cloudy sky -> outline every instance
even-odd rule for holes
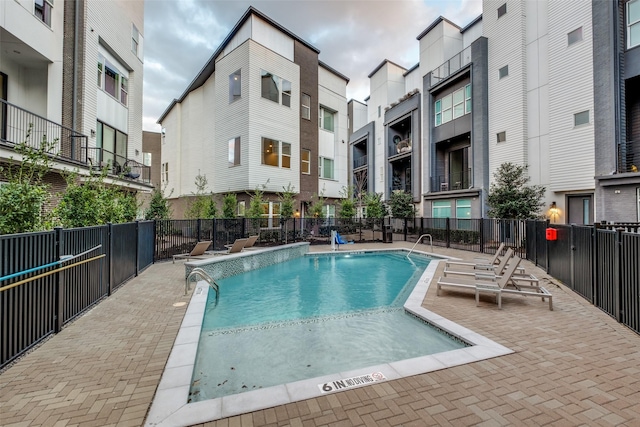
[[[419,45],[416,37],[440,15],[463,27],[481,13],[482,0],[345,0],[253,0],[145,0],[144,47],[145,51],[143,129],[150,131],[160,131],[157,120],[174,98],[178,99],[249,6],[254,7],[321,51],[319,59],[351,79],[347,87],[347,99],[355,99],[362,102],[369,93],[369,82],[367,77],[385,58],[409,69],[419,61]]]

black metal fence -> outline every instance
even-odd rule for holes
[[[619,227],[615,224],[589,226],[579,225],[559,225],[532,221],[527,224],[527,233],[532,238],[531,233],[535,233],[536,246],[527,247],[527,259],[542,265],[535,261],[546,258],[548,263],[546,271],[599,308],[636,332],[640,334],[640,236],[638,224],[623,224]],[[547,228],[556,229],[557,239],[547,241],[543,244],[538,244]]]
[[[156,260],[169,260],[176,254],[189,252],[198,241],[212,240],[210,249],[221,250],[236,239],[253,235],[259,235],[258,245],[266,246],[306,240],[311,244],[329,244],[332,229],[338,231],[346,241],[371,242],[416,241],[424,234],[430,234],[434,245],[492,254],[500,243],[505,243],[521,256],[530,260],[592,303],[640,334],[640,232],[628,223],[625,228],[550,224],[546,221],[429,218],[341,219],[296,218],[273,222],[268,219],[244,219],[161,220],[33,233],[0,236],[0,369],[95,304]],[[557,230],[557,240],[548,241],[545,235],[548,228]]]
[[[70,229],[57,229],[53,231],[0,236],[0,369],[6,365],[94,305],[131,277],[153,263],[154,221]]]

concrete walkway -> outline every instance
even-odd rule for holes
[[[481,306],[476,308],[473,291],[446,291],[438,298],[432,285],[423,306],[514,350],[514,354],[430,373],[356,389],[208,423],[207,426],[315,426],[536,425],[595,425],[599,426],[638,425],[640,418],[640,337],[563,286],[552,281],[545,273],[526,262],[525,266],[545,281],[545,286],[554,294],[554,312],[539,299],[503,295],[503,310],[498,310],[491,295],[481,296]],[[184,313],[189,296],[184,297],[184,268],[182,263],[165,262],[154,265],[0,374],[0,426],[139,426],[143,424]],[[435,253],[471,259],[478,254],[435,247]],[[369,247],[410,247],[414,244],[401,242],[390,245],[354,245],[358,249]],[[324,246],[312,246],[311,250],[328,250]]]

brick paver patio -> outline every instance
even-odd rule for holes
[[[553,282],[543,271],[526,262],[525,266],[545,281],[545,285],[554,295],[554,312],[539,299],[503,295],[503,310],[498,310],[491,295],[482,295],[480,307],[476,307],[473,291],[446,291],[438,298],[435,294],[435,286],[431,286],[423,306],[514,350],[510,355],[334,394],[208,423],[207,426],[313,426],[536,425],[593,425],[597,426],[640,425],[640,337],[563,286]],[[167,262],[153,265],[62,331],[0,373],[0,426],[139,426],[143,424],[184,313],[189,296],[184,297],[184,266]],[[435,247],[435,253],[472,259],[476,254]],[[392,245],[357,245],[358,250],[364,247],[412,247],[409,243],[400,242]],[[327,250],[328,246],[312,246],[311,250]]]

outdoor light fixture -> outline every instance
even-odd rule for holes
[[[559,209],[558,209],[555,201],[554,200],[551,204],[549,212],[549,215],[553,223],[556,220],[559,215]]]

